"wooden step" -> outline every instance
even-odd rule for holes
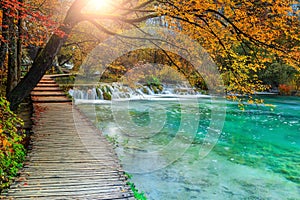
[[[59,85],[55,83],[39,83],[39,85],[38,83],[36,87],[59,87]]]
[[[53,80],[40,80],[39,83],[57,83]]]
[[[35,100],[37,101],[33,101],[33,103],[70,103],[73,101],[71,100]]]
[[[42,91],[33,91],[32,93],[31,91],[31,96],[66,96],[63,92],[59,91],[44,91],[46,92]]]
[[[62,91],[62,89],[58,87],[36,87],[32,90],[35,91]]]
[[[39,81],[41,82],[42,81],[56,81],[54,79],[50,78],[43,78]]]
[[[72,100],[67,98],[68,97],[62,96],[32,96],[32,101],[35,103],[55,103],[68,102],[72,102]]]

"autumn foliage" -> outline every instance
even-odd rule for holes
[[[58,16],[52,17],[56,12],[58,6],[59,6],[56,2],[48,1],[41,1],[37,0],[33,1],[6,0],[0,1],[1,12],[16,20],[22,20],[23,26],[19,28],[23,29],[21,37],[24,46],[32,45],[39,46],[43,46],[52,33],[64,36],[64,33],[58,29],[57,29],[59,25],[59,21],[57,21]],[[2,25],[2,17],[0,17],[0,27],[4,28],[8,25]],[[5,39],[0,36],[2,40]],[[4,42],[9,42],[7,41],[4,40]]]
[[[291,95],[292,87],[293,86],[282,84],[280,84],[278,88],[280,93],[280,94],[285,95]]]
[[[199,42],[211,55],[218,64],[221,72],[228,86],[227,90],[234,93],[247,94],[265,90],[268,87],[257,77],[258,71],[279,60],[288,65],[292,66],[299,71],[300,55],[300,28],[299,11],[295,6],[300,3],[294,1],[282,0],[278,1],[266,0],[258,1],[254,0],[246,1],[233,1],[229,0],[207,1],[187,1],[166,1],[165,5],[159,9],[161,15],[167,16],[170,23],[173,27],[177,27],[178,31],[185,33]]]
[[[25,157],[25,151],[23,145],[21,144],[23,137],[22,127],[23,123],[9,108],[9,102],[6,101],[6,99],[1,97],[0,100],[0,191],[5,188],[9,186],[13,179],[17,174],[18,169],[21,167]]]
[[[0,4],[2,13],[17,20],[22,19],[22,31],[18,37],[22,39],[23,46],[30,45],[44,48],[40,54],[43,59],[35,59],[28,77],[9,90],[7,96],[14,108],[27,96],[41,77],[52,65],[54,58],[58,55],[63,63],[70,60],[76,64],[78,68],[91,49],[109,35],[119,35],[123,30],[142,27],[151,24],[156,20],[160,21],[156,25],[172,29],[188,36],[201,44],[208,52],[217,64],[220,73],[225,82],[226,90],[229,94],[237,94],[246,95],[265,90],[270,87],[259,76],[259,72],[267,68],[275,62],[293,67],[299,71],[300,55],[300,38],[299,1],[287,0],[274,1],[270,0],[245,0],[240,1],[224,0],[209,1],[199,0],[185,0],[181,1],[171,0],[155,1],[133,0],[115,0],[109,1],[110,8],[97,11],[96,7],[88,3],[98,1],[80,0],[70,1],[48,0],[2,0]],[[10,42],[2,36],[2,42]],[[179,72],[181,64],[177,64],[176,68]],[[5,23],[2,27],[2,34],[5,28]],[[166,57],[174,57],[167,53]],[[89,12],[88,6],[94,11]],[[56,38],[57,34],[62,39]],[[198,75],[193,79],[198,79]]]

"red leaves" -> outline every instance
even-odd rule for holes
[[[17,10],[21,9],[21,8],[23,4],[24,3],[22,3],[17,0],[2,0],[1,2],[1,6],[5,9],[10,9]]]
[[[62,38],[67,36],[67,34],[63,31],[59,29],[55,29],[57,30],[54,30],[54,34]]]
[[[292,86],[284,84],[280,84],[278,87],[279,91],[281,95],[291,95],[291,92],[293,88]]]
[[[34,104],[34,111],[35,115],[32,119],[32,121],[33,121],[35,125],[37,125],[40,117],[41,116],[41,112],[42,113],[48,109],[48,107],[40,105],[41,104]]]
[[[51,19],[50,15],[43,14],[39,9],[28,3],[23,3],[16,0],[0,0],[0,7],[4,9],[2,14],[14,19],[16,21],[22,19],[26,24],[24,27],[23,35],[20,36],[24,39],[24,46],[31,44],[38,46],[42,46],[51,33],[57,34],[58,36],[63,37],[65,36],[64,32],[60,30],[57,30],[59,23]],[[6,28],[6,24],[3,24],[2,28]],[[4,41],[1,35],[0,37],[0,41]],[[0,18],[1,20],[1,15]]]

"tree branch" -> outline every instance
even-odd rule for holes
[[[108,15],[90,14],[82,14],[81,16],[81,20],[83,21],[87,20],[86,21],[98,19],[105,19],[119,21],[126,23],[130,23],[129,24],[141,22],[151,18],[157,17],[158,15],[157,13],[153,13],[151,14],[137,18],[133,18],[129,19],[130,18],[124,18],[124,16],[116,15]]]
[[[84,43],[88,43],[93,42],[98,43],[101,41],[99,40],[95,40],[91,39],[89,40],[88,40],[77,42],[68,43],[63,45],[63,47],[66,47],[74,45],[78,46],[79,45]]]
[[[226,16],[219,12],[215,10],[211,9],[207,9],[206,12],[210,12],[218,15],[231,25],[234,29],[236,33],[244,36],[254,43],[257,44],[259,44],[267,47],[270,48],[277,50],[284,53],[288,53],[286,51],[278,46],[272,45],[273,44],[268,44],[259,40],[254,38],[248,34],[243,31],[239,28],[229,19]]]
[[[143,8],[150,4],[156,2],[152,0],[149,0],[135,7],[131,8],[127,8],[120,6],[118,7],[117,5],[117,9],[118,8],[126,11],[128,11],[120,15],[123,15],[124,16],[129,14],[133,12],[151,12],[151,11],[151,10],[148,11],[146,10],[141,9]],[[152,11],[152,13],[153,12],[154,12],[156,11]]]

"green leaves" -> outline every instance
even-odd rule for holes
[[[147,200],[146,196],[145,196],[144,192],[139,192],[137,188],[135,186],[133,182],[127,181],[126,184],[130,187],[134,194],[134,197],[138,200]],[[127,173],[125,173],[125,176],[129,179],[131,179],[133,176],[131,174]]]
[[[22,129],[23,121],[15,115],[9,108],[9,102],[4,98],[0,97],[0,191],[9,186],[15,176],[17,175],[18,169],[22,167],[22,164],[25,158],[25,151],[24,146],[20,143],[23,139],[24,135]]]

